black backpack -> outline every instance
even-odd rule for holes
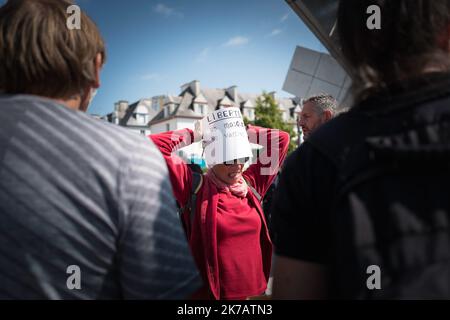
[[[196,209],[197,195],[203,183],[203,174],[197,173],[199,172],[192,171],[192,182],[190,198],[185,206],[180,208],[178,212],[179,212],[179,216],[188,239],[190,238],[191,228],[195,215]],[[246,181],[249,187],[260,203],[262,199],[260,194]]]
[[[333,297],[347,299],[450,299],[450,293],[450,120],[450,101],[446,99],[422,107],[427,111],[423,113],[404,110],[382,118],[355,111],[342,116],[338,130],[342,130],[344,138],[339,141],[328,139],[334,135],[324,130],[307,141],[333,162],[337,169],[338,176],[331,209],[331,222],[333,244],[331,270],[333,282]]]

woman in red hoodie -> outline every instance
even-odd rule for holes
[[[196,297],[206,299],[245,299],[250,296],[260,295],[265,292],[270,271],[272,250],[272,245],[260,202],[248,186],[249,184],[263,197],[276,175],[279,165],[284,159],[287,153],[289,142],[289,135],[282,131],[249,126],[247,131],[250,142],[263,145],[264,149],[257,161],[244,171],[244,162],[249,160],[238,159],[234,161],[215,165],[205,174],[201,187],[197,194],[196,211],[189,231],[189,241],[192,252],[206,285]],[[150,135],[150,137],[162,153],[166,160],[175,197],[179,204],[183,207],[187,204],[191,196],[192,180],[192,171],[173,151],[202,139],[201,126],[196,126],[195,134],[190,128]]]

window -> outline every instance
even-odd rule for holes
[[[174,110],[174,106],[173,104],[169,104],[164,107],[164,117],[166,117],[170,116],[170,115]]]
[[[145,125],[147,124],[149,120],[148,118],[149,118],[148,114],[146,114],[136,113],[135,116],[138,124],[142,124]]]
[[[206,106],[203,104],[194,104],[194,112],[198,114],[204,115],[206,110]]]

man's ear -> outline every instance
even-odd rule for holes
[[[98,52],[94,60],[95,74],[95,81],[93,84],[93,88],[97,89],[98,88],[100,87],[100,71],[103,65],[102,57],[103,56],[99,53]]]
[[[323,113],[324,118],[325,122],[331,120],[333,116],[331,111],[329,110],[325,110]]]

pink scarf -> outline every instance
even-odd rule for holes
[[[229,185],[221,181],[216,175],[212,169],[209,169],[206,175],[211,179],[218,189],[222,190],[226,190],[230,192],[234,195],[241,198],[245,198],[247,194],[248,190],[248,186],[245,180],[244,180],[242,176],[239,181],[233,185]]]

